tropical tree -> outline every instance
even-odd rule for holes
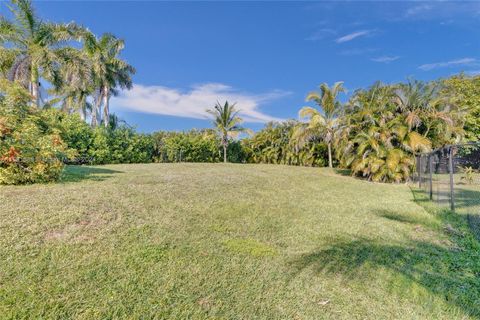
[[[315,102],[319,108],[305,107],[302,108],[299,113],[300,117],[304,118],[308,118],[308,123],[298,126],[298,128],[295,136],[301,145],[315,137],[320,137],[327,146],[328,150],[328,159],[329,167],[333,168],[332,151],[332,145],[342,111],[342,105],[337,99],[338,94],[345,91],[343,86],[343,82],[337,82],[330,88],[327,83],[321,83],[319,91],[313,91],[307,95],[306,100]]]
[[[124,41],[115,37],[114,35],[107,33],[98,38],[94,35],[90,33],[85,36],[84,47],[84,52],[90,61],[93,75],[93,81],[95,88],[95,102],[92,114],[92,126],[98,125],[98,118],[101,113],[102,106],[103,104],[103,122],[106,128],[109,123],[109,103],[110,97],[118,94],[118,86],[122,89],[129,89],[133,86],[131,77],[135,72],[135,68],[119,57],[124,47]]]
[[[408,131],[414,131],[426,138],[432,141],[433,147],[440,147],[448,143],[457,142],[464,136],[464,132],[463,128],[465,119],[465,113],[454,98],[454,97],[442,90],[442,84],[435,81],[426,83],[420,81],[410,80],[406,83],[397,85],[395,90],[396,96],[396,103],[400,110],[404,118],[404,122],[408,127]],[[416,140],[407,136],[412,141]]]
[[[51,100],[49,104],[56,104],[58,101],[62,110],[68,113],[78,113],[82,120],[86,120],[87,112],[93,109],[91,104],[87,99],[95,92],[94,81],[94,75],[92,71],[91,64],[88,58],[82,50],[78,50],[74,48],[66,48],[64,51],[64,64],[60,71],[60,74],[63,81],[61,86],[53,89],[52,91],[56,96],[56,98]]]
[[[337,156],[340,160],[340,165],[351,169],[353,174],[363,176],[370,180],[382,182],[398,182],[408,180],[415,165],[415,154],[431,150],[432,146],[446,143],[453,142],[461,135],[461,117],[454,106],[450,104],[448,97],[439,95],[435,84],[428,84],[410,81],[406,84],[388,85],[377,83],[366,90],[358,90],[347,103],[337,136]]]
[[[12,4],[9,7],[14,17],[14,21],[8,21],[4,17],[0,17],[0,45],[4,45],[0,51],[0,56],[9,58],[10,59],[8,76],[9,80],[18,82],[28,89],[32,97],[33,105],[40,107],[40,80],[45,79],[49,81],[56,87],[60,86],[61,81],[60,70],[62,64],[67,41],[81,38],[82,29],[73,23],[63,24],[58,24],[45,22],[37,17],[30,0],[12,0]],[[16,59],[11,59],[13,55]]]
[[[451,100],[451,102],[459,108],[463,114],[465,123],[464,125],[465,137],[468,141],[476,141],[480,140],[480,76],[476,76],[470,77],[462,74],[441,80],[441,95],[448,96]]]
[[[235,104],[230,104],[226,100],[223,107],[218,101],[212,109],[208,109],[207,112],[213,116],[213,124],[215,128],[221,139],[221,144],[223,148],[223,154],[224,162],[227,163],[227,150],[229,139],[237,137],[240,133],[245,132],[249,133],[251,131],[239,125],[244,121],[238,116],[238,111],[235,106]]]

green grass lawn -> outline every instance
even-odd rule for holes
[[[467,319],[480,317],[480,246],[469,230],[464,216],[436,210],[418,194],[403,185],[375,184],[336,174],[326,169],[266,165],[202,164],[147,164],[68,168],[63,182],[58,184],[0,187],[0,318],[152,319]]]

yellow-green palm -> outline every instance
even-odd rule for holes
[[[328,153],[329,167],[333,168],[332,151],[332,146],[334,138],[339,122],[339,117],[342,111],[342,105],[337,99],[338,94],[344,91],[343,82],[336,82],[331,88],[325,83],[320,84],[320,90],[309,93],[306,98],[306,101],[313,101],[318,107],[318,109],[311,107],[304,107],[299,111],[299,117],[308,119],[308,123],[298,126],[295,137],[301,145],[302,144],[316,136],[320,137],[327,146],[328,148]]]
[[[415,165],[414,156],[420,152],[428,152],[434,147],[432,140],[438,143],[453,141],[462,134],[458,129],[461,125],[460,117],[455,107],[449,104],[445,97],[440,97],[434,84],[427,85],[419,82],[409,82],[401,85],[385,85],[377,83],[367,90],[357,91],[345,108],[345,116],[341,118],[340,129],[336,139],[338,156],[342,165],[352,169],[353,174],[360,175],[374,181],[391,182],[398,182],[408,180]]]

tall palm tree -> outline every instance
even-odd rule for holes
[[[74,48],[65,48],[63,54],[63,59],[64,63],[61,69],[60,73],[63,81],[61,86],[52,90],[57,97],[55,100],[61,101],[61,106],[62,110],[68,113],[78,113],[83,120],[86,120],[87,112],[93,108],[87,99],[95,91],[93,80],[94,80],[90,62],[88,58],[82,50],[78,50]]]
[[[241,132],[249,132],[251,131],[239,125],[244,121],[238,116],[238,112],[235,107],[235,104],[230,104],[226,100],[223,106],[218,102],[216,104],[212,109],[208,109],[207,112],[213,116],[213,124],[216,130],[220,136],[223,149],[223,154],[224,162],[227,163],[227,149],[230,137],[234,138],[238,136]]]
[[[32,97],[33,105],[40,107],[40,79],[43,78],[49,81],[55,86],[59,86],[61,81],[59,73],[61,62],[61,52],[65,46],[66,42],[70,40],[79,39],[82,29],[73,23],[65,24],[56,24],[43,21],[37,17],[30,0],[12,0],[12,5],[8,6],[14,15],[14,22],[9,21],[2,17],[0,19],[0,44],[6,44],[2,51],[8,50],[15,53],[15,61],[11,64],[8,76],[10,80],[20,82],[29,90]]]
[[[327,144],[328,150],[329,167],[333,168],[332,153],[332,144],[342,111],[342,105],[337,99],[338,94],[345,91],[343,86],[343,82],[337,82],[330,88],[327,83],[322,83],[320,86],[320,90],[309,93],[306,98],[306,101],[314,101],[320,109],[309,107],[303,107],[298,114],[303,118],[308,118],[308,123],[298,127],[295,136],[296,139],[302,144],[315,137],[321,137],[324,143]]]
[[[110,97],[118,94],[117,88],[128,89],[132,88],[132,81],[131,77],[135,72],[135,68],[120,58],[120,54],[124,47],[124,41],[115,37],[114,35],[106,33],[99,38],[92,34],[89,34],[85,37],[84,50],[90,61],[92,70],[94,75],[94,82],[96,90],[94,110],[92,112],[92,126],[98,125],[98,117],[101,113],[101,108],[103,103],[103,122],[106,128],[109,123],[109,103]]]

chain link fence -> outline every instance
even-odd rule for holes
[[[424,190],[429,198],[441,206],[449,207],[451,210],[468,215],[472,223],[480,225],[480,143],[468,143],[448,146],[435,150],[430,153],[417,156],[416,161],[416,181],[420,189]]]

